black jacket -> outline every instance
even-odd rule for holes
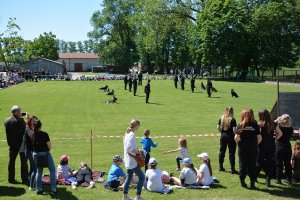
[[[16,116],[11,116],[4,121],[5,130],[6,132],[7,142],[10,147],[16,148],[20,148],[22,144],[23,140],[23,137],[25,132],[26,124],[23,118],[20,118]]]
[[[150,85],[151,84],[147,84],[145,87],[145,91],[143,92],[147,93],[150,93],[151,92]]]

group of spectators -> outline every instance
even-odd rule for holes
[[[8,72],[6,73],[0,73],[0,89],[6,88],[12,86],[12,85],[16,85],[25,81],[24,80],[19,74],[20,73],[12,72]]]

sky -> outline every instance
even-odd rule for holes
[[[21,29],[19,33],[25,40],[31,40],[37,37],[44,32],[51,32],[55,34],[58,39],[62,39],[66,41],[82,41],[88,39],[87,33],[92,30],[92,26],[90,24],[90,19],[94,11],[101,9],[101,0],[0,0],[0,33],[4,32],[8,21],[10,17],[16,18],[16,22],[20,27]]]

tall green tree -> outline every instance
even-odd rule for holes
[[[83,44],[81,41],[77,41],[77,51],[81,53],[85,52],[84,51]]]
[[[37,38],[36,38],[31,42],[29,42],[27,52],[26,50],[26,55],[28,59],[33,59],[31,58],[39,57],[46,58],[52,60],[58,60],[58,54],[59,48],[57,44],[56,37],[52,32],[47,33],[45,32],[42,34]]]
[[[67,42],[68,44],[68,52],[73,53],[77,52],[76,42],[71,41]]]

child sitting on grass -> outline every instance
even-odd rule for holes
[[[179,144],[179,148],[175,150],[165,151],[162,153],[165,154],[177,152],[181,153],[179,154],[181,155],[176,157],[177,167],[176,171],[180,171],[180,161],[186,158],[187,158],[191,159],[187,148],[187,142],[185,138],[180,138],[178,142]]]
[[[142,138],[141,139],[140,143],[142,143],[142,148],[145,154],[145,171],[147,171],[150,157],[151,147],[157,147],[157,142],[153,142],[151,138],[149,138],[150,134],[150,130],[148,129],[147,128],[144,132],[144,137]]]
[[[297,140],[295,144],[293,153],[292,158],[292,163],[293,175],[293,179],[296,181],[300,181],[300,140]]]
[[[158,169],[157,168],[157,164],[158,164],[155,158],[151,158],[149,161],[149,165],[150,169],[147,170],[145,175],[147,182],[147,189],[152,192],[156,192],[166,194],[170,193],[171,189],[170,187],[165,187],[162,182],[163,173],[164,172]]]
[[[123,159],[118,155],[117,155],[113,157],[113,163],[108,174],[108,181],[106,186],[105,187],[105,188],[110,189],[114,191],[118,191],[119,188],[125,180],[126,178],[126,176],[124,172],[120,166],[123,164]],[[120,182],[120,176],[122,180]]]
[[[182,160],[183,166],[183,168],[181,172],[180,173],[179,179],[176,177],[171,177],[171,181],[172,181],[178,185],[179,186],[187,187],[190,186],[196,186],[197,184],[197,172],[192,163],[191,159],[190,158],[186,158]]]
[[[76,181],[76,177],[74,177],[73,171],[68,164],[69,158],[67,155],[62,155],[60,158],[60,163],[57,168],[57,179],[62,179],[67,182],[70,183],[74,182]]]
[[[209,186],[213,183],[212,170],[211,166],[210,161],[209,155],[206,153],[202,153],[196,156],[199,157],[201,162],[202,163],[198,172],[198,179],[197,183],[202,186]]]
[[[81,162],[80,165],[80,167],[77,172],[77,181],[72,183],[72,189],[76,189],[78,185],[82,184],[82,183],[86,182],[90,184],[87,188],[88,189],[92,189],[95,185],[95,183],[92,178],[92,171],[87,165],[85,162]]]

